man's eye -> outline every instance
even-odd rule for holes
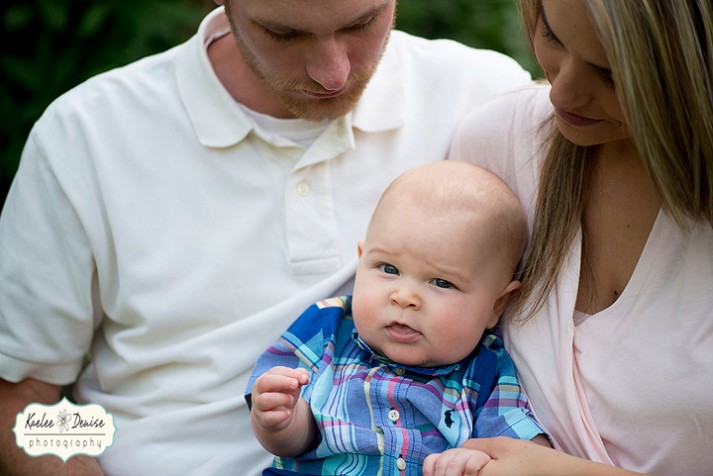
[[[398,275],[399,273],[398,269],[394,266],[389,264],[383,264],[379,267],[382,272],[383,272],[387,274],[391,274]]]
[[[373,24],[376,17],[372,17],[367,20],[360,23],[355,24],[349,27],[349,30],[353,31],[357,31],[364,30],[368,28]]]
[[[438,278],[436,278],[431,281],[435,286],[446,289],[450,288],[453,288],[454,286],[453,284],[446,280]]]
[[[294,32],[277,32],[269,30],[264,30],[270,38],[276,41],[289,41],[298,38],[298,33]]]

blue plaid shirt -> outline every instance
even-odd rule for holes
[[[411,367],[398,364],[372,351],[356,332],[351,315],[351,297],[331,298],[312,305],[291,326],[258,360],[246,390],[248,402],[254,380],[273,366],[302,367],[308,370],[311,380],[302,390],[302,396],[310,405],[319,430],[317,441],[303,454],[295,458],[275,458],[270,474],[359,475],[421,474],[423,461],[429,454],[460,446],[469,438],[504,436],[529,439],[544,432],[536,422],[517,380],[513,363],[503,346],[501,338],[493,332],[487,332],[471,355],[461,362],[441,367]]]

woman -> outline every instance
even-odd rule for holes
[[[533,50],[551,85],[535,86],[510,94],[471,114],[454,141],[450,158],[480,162],[504,178],[527,206],[532,234],[519,302],[509,314],[505,330],[507,344],[536,414],[560,452],[508,439],[470,440],[467,448],[485,451],[492,459],[479,474],[651,474],[694,475],[713,474],[713,84],[713,8],[711,0],[521,0],[521,9]],[[469,457],[464,449],[427,459],[425,474],[445,474],[444,465]]]

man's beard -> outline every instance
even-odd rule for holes
[[[381,60],[388,40],[388,35],[384,42],[384,46],[377,59],[367,71],[356,74],[350,73],[344,87],[345,91],[341,94],[332,98],[306,98],[301,91],[307,91],[315,93],[329,93],[318,82],[311,79],[305,81],[276,79],[263,72],[257,58],[242,40],[234,23],[228,1],[225,5],[226,14],[229,20],[232,33],[243,59],[248,67],[272,94],[279,99],[290,113],[299,118],[311,121],[333,120],[346,114],[354,108],[358,102]]]
[[[312,121],[333,120],[346,114],[354,108],[359,100],[371,77],[375,68],[372,68],[369,72],[358,75],[350,74],[346,83],[344,93],[332,98],[321,99],[300,97],[302,91],[308,91],[318,93],[327,93],[319,83],[313,80],[304,81],[290,80],[271,80],[261,73],[257,64],[253,63],[254,58],[244,55],[250,52],[242,52],[247,64],[273,94],[278,97],[291,114],[299,118]]]

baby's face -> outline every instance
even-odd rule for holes
[[[362,338],[377,352],[403,365],[431,367],[455,363],[469,355],[476,346],[484,331],[497,323],[498,316],[494,310],[496,302],[510,282],[511,271],[489,235],[489,230],[480,228],[478,215],[472,212],[440,210],[436,214],[418,206],[382,210],[372,222],[360,254],[352,306],[355,325]]]

